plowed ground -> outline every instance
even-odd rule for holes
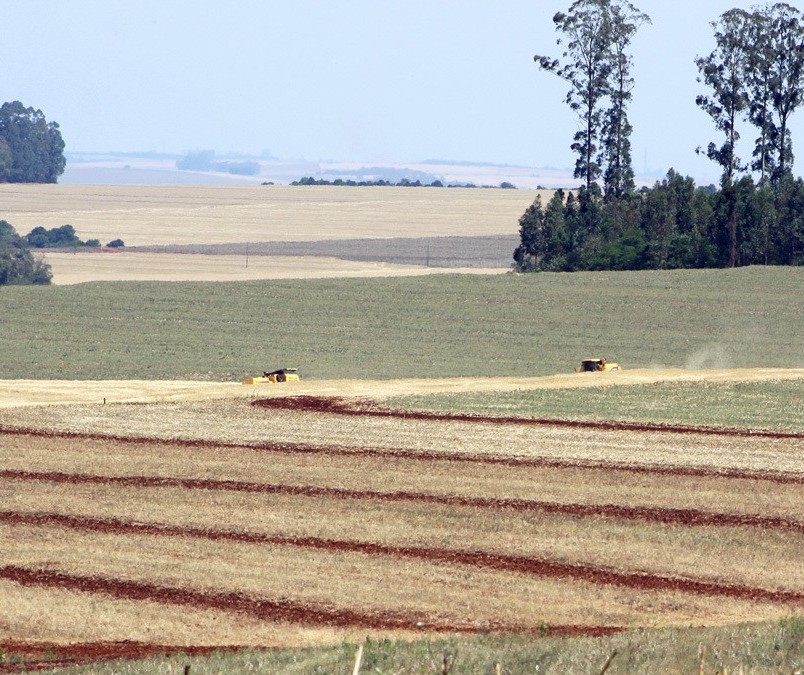
[[[529,420],[395,414],[386,408],[311,397],[257,401],[241,398],[155,404],[77,405],[10,411],[0,430],[0,648],[26,654],[35,668],[45,645],[55,663],[221,645],[290,646],[364,639],[367,635],[409,638],[432,633],[494,631],[534,634],[603,634],[632,627],[723,624],[782,617],[804,611],[804,443],[800,434],[762,434],[694,427],[574,425]]]

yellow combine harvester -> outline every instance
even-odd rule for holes
[[[297,368],[284,368],[272,371],[265,371],[262,376],[247,378],[243,380],[243,384],[277,383],[281,383],[291,381],[298,381],[301,379]]]
[[[608,362],[606,358],[587,358],[582,361],[580,366],[576,367],[575,371],[579,373],[586,372],[602,372],[619,371],[621,368],[618,363],[612,362]]]

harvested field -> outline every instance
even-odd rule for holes
[[[47,251],[43,257],[52,268],[54,284],[65,285],[95,281],[233,281],[266,279],[401,276],[431,274],[448,269],[454,273],[498,273],[510,270],[519,217],[540,192],[548,197],[553,191],[526,190],[307,186],[253,186],[1,185],[0,192],[6,211],[4,216],[22,235],[39,226],[50,228],[71,224],[81,239],[123,240],[127,247],[143,247],[150,252],[110,251]]]
[[[158,403],[5,407],[0,435],[0,542],[0,621],[5,639],[106,644],[132,638],[142,645],[302,645],[330,643],[365,635],[403,637],[450,632],[504,631],[525,634],[601,634],[633,627],[725,624],[779,618],[804,610],[804,446],[801,435],[653,425],[563,425],[544,420],[494,420],[464,416],[405,414],[357,401],[276,398],[255,406],[251,397],[203,400],[203,391],[189,389],[189,400]],[[37,623],[30,607],[61,600],[86,621],[60,623],[57,612]],[[88,616],[104,617],[97,629]],[[404,386],[390,384],[389,395]]]
[[[44,256],[45,262],[51,265],[54,285],[67,285],[96,281],[239,281],[266,279],[360,278],[371,277],[411,276],[445,273],[481,274],[497,274],[507,272],[506,268],[451,268],[381,262],[361,262],[321,256],[296,257],[286,256],[249,255],[246,263],[246,256],[130,252],[83,252],[75,254],[66,252],[47,252]]]
[[[204,186],[30,185],[8,184],[0,186],[6,219],[23,234],[38,226],[49,228],[72,224],[81,239],[98,239],[104,243],[120,237],[128,246],[221,244],[247,242],[339,240],[343,239],[442,236],[515,235],[519,218],[540,191],[528,190],[364,187],[302,186]]]

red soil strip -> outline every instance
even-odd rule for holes
[[[504,416],[485,416],[479,414],[405,410],[386,408],[371,400],[301,395],[289,397],[279,397],[252,401],[252,405],[266,408],[354,416],[388,417],[411,420],[462,422],[477,422],[491,424],[533,425],[616,431],[658,432],[680,434],[692,434],[783,439],[804,439],[804,433],[717,427],[619,421],[592,421]]]
[[[21,672],[59,668],[105,661],[142,659],[158,655],[167,656],[180,653],[190,656],[210,654],[214,652],[232,652],[245,648],[234,646],[179,646],[159,645],[130,641],[65,644],[11,640],[0,640],[0,651],[6,655],[6,660],[0,663],[0,673]],[[8,659],[15,658],[14,662]]]
[[[221,611],[249,616],[261,621],[281,622],[338,628],[360,628],[380,630],[401,630],[425,633],[475,633],[491,631],[509,633],[543,634],[539,627],[509,624],[494,621],[473,623],[453,622],[442,619],[383,610],[363,610],[333,607],[321,604],[295,602],[290,600],[267,600],[239,592],[224,593],[163,586],[151,583],[72,574],[14,566],[0,567],[0,578],[12,581],[23,586],[34,586],[100,594],[110,598],[153,602]],[[607,635],[622,631],[621,627],[585,626],[570,625],[550,627],[549,635]]]
[[[0,435],[27,436],[38,438],[75,439],[137,445],[146,444],[190,448],[219,449],[273,453],[401,459],[426,462],[449,462],[531,468],[576,469],[582,470],[631,473],[647,475],[663,475],[719,479],[729,479],[772,482],[779,484],[804,484],[804,474],[778,471],[675,466],[632,465],[600,461],[563,460],[539,458],[522,458],[456,453],[442,453],[409,449],[388,449],[368,447],[323,446],[285,443],[253,444],[239,444],[201,440],[175,439],[66,432],[57,432],[25,428],[0,426]]]
[[[558,503],[513,498],[507,499],[405,492],[384,492],[315,486],[252,483],[242,481],[143,476],[109,476],[52,472],[32,472],[0,469],[0,479],[27,481],[44,481],[53,483],[114,485],[137,488],[181,488],[191,490],[213,490],[341,499],[368,500],[391,502],[407,502],[490,509],[548,513],[580,517],[605,517],[689,526],[711,526],[744,527],[790,531],[804,534],[804,522],[779,517],[716,513],[692,509],[676,509],[656,507],[634,507],[612,504],[592,504]]]
[[[549,578],[568,579],[596,584],[655,591],[676,591],[708,596],[718,596],[778,603],[804,603],[804,591],[774,591],[757,587],[700,581],[692,579],[637,572],[621,572],[612,568],[572,563],[563,563],[542,559],[485,552],[477,552],[424,547],[396,546],[366,542],[324,539],[315,537],[295,537],[191,528],[153,523],[149,524],[111,519],[88,518],[47,513],[0,512],[0,523],[57,526],[74,529],[115,534],[134,534],[173,537],[189,537],[217,541],[290,546],[334,552],[343,552],[417,559],[429,562],[464,565],[504,572],[511,572]]]

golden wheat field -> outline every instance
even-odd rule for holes
[[[552,191],[488,189],[304,186],[212,186],[30,185],[0,184],[0,197],[4,206],[4,218],[24,234],[38,226],[49,228],[71,223],[83,240],[97,238],[103,243],[121,237],[128,246],[183,244],[213,244],[237,242],[304,241],[335,239],[511,234],[517,232],[517,220],[538,194]]]
[[[518,219],[539,193],[548,196],[552,191],[487,189],[305,186],[214,186],[20,185],[0,185],[5,218],[23,235],[39,226],[49,229],[70,223],[82,240],[97,239],[103,244],[121,238],[127,246],[202,245],[335,240],[504,235],[516,234]],[[441,273],[501,273],[505,268],[440,268],[422,264],[414,265],[344,260],[326,256],[304,257],[273,255],[204,255],[110,251],[46,251],[43,257],[52,266],[54,283],[59,285],[98,281],[137,280],[192,281],[234,281],[260,279],[401,276]]]
[[[547,378],[419,381],[290,383],[286,388],[207,383],[53,383],[49,400],[42,383],[1,383],[16,405],[3,408],[0,449],[0,545],[5,553],[0,575],[0,625],[3,637],[56,644],[134,640],[146,644],[299,646],[383,636],[407,639],[441,633],[598,634],[638,627],[727,624],[783,617],[804,610],[804,439],[800,435],[676,428],[610,428],[598,424],[573,425],[388,414],[365,403],[394,394],[467,388],[560,386],[572,376]],[[780,370],[687,373],[714,381],[775,379]],[[630,384],[683,377],[683,372],[640,371],[630,374]],[[582,386],[599,386],[607,380],[581,377]]]

